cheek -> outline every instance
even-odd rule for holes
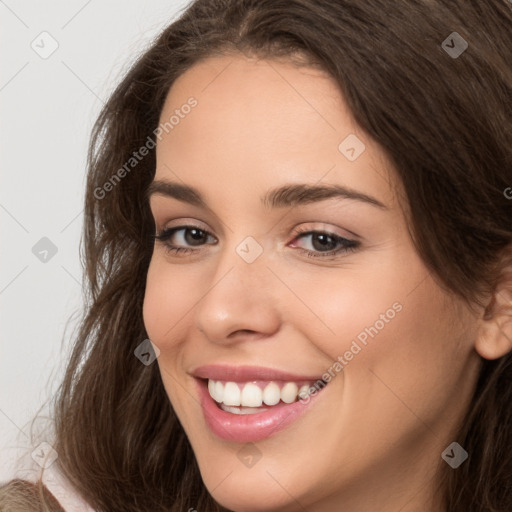
[[[175,385],[175,381],[177,373],[177,368],[182,361],[179,354],[180,344],[179,340],[185,338],[183,318],[190,306],[184,295],[187,289],[176,282],[180,272],[172,271],[170,265],[154,257],[151,262],[148,271],[143,306],[143,319],[148,338],[161,350],[157,360],[166,394],[177,412],[184,409],[183,404],[180,405],[180,396]]]
[[[367,424],[377,421],[391,429],[397,424],[408,425],[411,433],[416,427],[420,430],[444,417],[453,409],[451,403],[457,394],[463,395],[460,379],[464,376],[471,349],[465,328],[450,303],[451,299],[444,294],[429,277],[411,293],[409,288],[397,298],[403,308],[384,327],[368,337],[367,343],[346,367],[345,376],[348,388],[353,391],[352,395],[367,405],[367,414],[373,417]]]
[[[367,272],[354,272],[336,279],[311,280],[307,287],[302,286],[300,295],[308,309],[300,305],[303,312],[302,327],[307,336],[331,362],[325,369],[334,380],[356,391],[359,398],[375,404],[388,402],[391,407],[401,402],[394,393],[416,406],[421,402],[426,409],[440,407],[438,396],[447,396],[446,390],[455,387],[466,362],[470,349],[470,336],[464,344],[465,329],[459,314],[453,306],[453,299],[445,294],[433,280],[417,257],[411,257],[402,266],[383,258]],[[420,400],[421,393],[427,395]],[[344,374],[342,379],[334,378]]]
[[[306,285],[303,277],[297,276],[296,283],[291,282],[290,286],[301,301],[293,299],[288,302],[289,322],[306,334],[307,338],[334,362],[347,351],[352,352],[347,356],[351,359],[357,351],[359,357],[370,345],[372,340],[384,337],[399,320],[403,309],[402,301],[405,294],[395,283],[402,282],[398,279],[394,280],[389,272],[380,274],[377,281],[374,275],[362,271],[344,274],[340,271],[332,276],[325,275],[309,279]]]
[[[143,304],[143,319],[147,334],[150,339],[154,342],[161,338],[160,334],[162,328],[161,324],[164,317],[163,312],[165,307],[162,303],[162,286],[156,278],[154,270],[152,272],[153,264],[151,263],[147,276],[145,292]]]
[[[192,287],[183,285],[183,277],[180,277],[180,271],[171,271],[171,266],[161,261],[158,257],[154,257],[150,264],[148,271],[143,306],[143,318],[147,333],[151,340],[162,349],[170,349],[172,339],[176,339],[176,333],[181,326],[179,320],[185,315],[188,308],[187,291]]]

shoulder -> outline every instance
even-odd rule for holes
[[[13,512],[22,510],[26,512],[32,511],[36,512],[41,510],[41,506],[44,501],[45,509],[54,512],[66,512],[62,507],[58,501],[44,485],[40,489],[35,482],[16,477],[8,481],[4,481],[0,482],[0,510],[3,512]]]
[[[42,476],[42,481],[67,512],[95,512],[84,500],[63,474],[58,465],[54,463],[48,468],[44,472]]]
[[[31,469],[22,473],[17,473],[11,480],[0,482],[0,510],[7,512],[17,510],[41,510],[41,497],[37,481],[42,480],[42,492],[45,500],[50,508],[51,512],[96,512],[82,498],[61,471],[55,462],[45,469],[32,467]]]

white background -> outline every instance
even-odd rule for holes
[[[82,270],[79,258],[79,247],[83,218],[82,214],[86,169],[86,152],[92,125],[103,103],[135,58],[168,23],[188,4],[188,0],[51,0],[43,2],[15,0],[0,0],[0,120],[1,161],[0,218],[2,240],[0,247],[0,481],[11,478],[19,453],[30,447],[30,422],[39,408],[54,394],[62,374],[82,300],[81,291]],[[44,263],[32,253],[33,246],[43,237],[48,237],[57,248],[57,253]],[[58,44],[56,51],[44,59],[30,45],[31,43],[43,54]],[[51,36],[39,36],[46,31]]]

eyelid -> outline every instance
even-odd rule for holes
[[[308,227],[304,227],[302,224],[296,228],[294,228],[293,232],[295,235],[313,232],[324,232],[328,234],[334,235],[342,238],[355,241],[359,241],[361,237],[351,231],[343,228],[342,232],[337,231],[341,228],[336,228],[324,222],[308,222]],[[313,224],[313,226],[309,226],[309,224]]]
[[[305,239],[309,236],[315,236],[313,235],[323,234],[332,239],[336,240],[337,242],[345,244],[345,250],[358,248],[361,246],[361,242],[355,237],[348,237],[333,230],[312,227],[314,228],[298,228],[293,237],[292,241],[287,244],[287,246],[293,243],[292,247],[296,247],[297,241]],[[322,252],[327,256],[329,251],[319,251],[318,254],[322,254]],[[308,250],[297,246],[297,249],[306,251],[307,252],[312,252]],[[336,254],[339,250],[334,250],[330,253]]]
[[[161,228],[157,228],[160,223],[155,222],[155,225],[159,233],[175,228],[184,228],[186,227],[191,228],[195,228],[203,230],[213,235],[212,231],[207,225],[202,222],[195,219],[189,218],[181,218],[170,221],[161,223]]]
[[[343,238],[352,241],[362,241],[362,237],[345,228],[342,233],[337,231],[337,228],[329,227],[328,223],[320,221],[311,221],[309,222],[300,224],[298,227],[292,228],[291,235],[294,239],[299,235],[314,232],[323,232]],[[168,221],[175,224],[162,223],[162,227],[157,229],[158,233],[162,233],[171,229],[178,228],[196,228],[205,231],[207,235],[212,236],[218,240],[211,229],[202,222],[195,219],[185,217],[177,220]],[[308,227],[303,227],[305,223]]]

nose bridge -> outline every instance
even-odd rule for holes
[[[261,243],[251,236],[247,236],[238,243],[228,243],[220,253],[203,297],[198,303],[195,313],[195,325],[201,331],[212,341],[220,342],[227,339],[230,334],[239,330],[270,333],[277,328],[278,320],[278,315],[274,293],[270,281],[275,278],[267,267],[266,251]]]
[[[224,284],[230,288],[235,285],[238,289],[248,289],[258,283],[262,283],[266,281],[267,277],[271,273],[267,267],[269,251],[272,250],[264,240],[264,234],[252,235],[247,233],[247,225],[244,229],[232,230],[225,238],[224,246],[219,253],[216,263],[216,268],[211,284],[217,283],[216,287],[221,284],[221,280],[227,279],[229,281]],[[229,282],[230,278],[234,282]],[[237,293],[235,289],[233,292]]]

